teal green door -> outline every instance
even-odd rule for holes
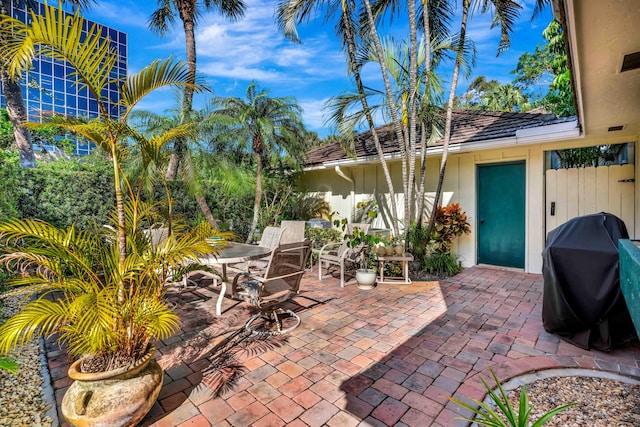
[[[509,267],[524,268],[525,252],[525,181],[526,175],[525,162],[518,162],[478,166],[478,263]]]

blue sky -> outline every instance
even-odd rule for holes
[[[247,6],[245,17],[236,22],[225,20],[214,12],[203,14],[196,28],[197,58],[199,72],[204,75],[216,96],[244,96],[247,86],[254,79],[261,88],[268,89],[273,97],[293,96],[304,110],[303,119],[308,129],[324,136],[332,132],[324,123],[323,107],[327,99],[351,87],[346,71],[346,63],[335,34],[333,23],[324,23],[322,17],[300,28],[302,44],[291,43],[280,34],[274,20],[274,10],[277,2],[273,0],[246,0]],[[116,0],[101,0],[85,15],[90,19],[128,33],[128,72],[136,72],[153,60],[170,56],[186,59],[182,22],[178,18],[173,28],[163,39],[147,29],[148,18],[156,7],[156,1]],[[490,29],[490,16],[476,13],[471,18],[468,34],[475,42],[477,50],[477,64],[473,72],[473,76],[484,75],[504,83],[512,80],[511,70],[515,68],[519,56],[525,52],[532,52],[536,45],[543,41],[541,33],[551,18],[549,10],[531,22],[534,0],[524,0],[520,21],[514,29],[511,48],[496,58],[499,35],[499,29]],[[143,100],[141,107],[157,112],[162,112],[176,105],[176,98],[170,93],[161,93]],[[398,19],[390,29],[387,25],[380,33],[392,33],[397,37],[407,30]],[[379,80],[379,72],[369,70],[367,83],[376,86]],[[450,70],[442,67],[441,76],[448,88],[450,79]],[[469,82],[461,79],[458,86],[458,94],[466,90]],[[201,95],[196,101],[196,107],[207,102]]]

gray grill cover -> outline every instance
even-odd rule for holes
[[[570,343],[585,349],[592,347],[601,350],[610,351],[613,345],[631,339],[634,335],[634,328],[620,288],[617,245],[618,239],[629,237],[624,222],[612,214],[600,213],[572,219],[548,233],[546,246],[543,252],[543,266],[544,286],[542,316],[544,328],[548,332],[556,334]]]

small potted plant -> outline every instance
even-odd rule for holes
[[[376,266],[377,264],[375,249],[380,242],[380,238],[368,234],[363,231],[356,229],[353,233],[345,236],[348,241],[347,245],[354,251],[353,260],[360,263],[360,268],[356,270],[356,280],[358,288],[368,290],[375,287],[377,276]]]

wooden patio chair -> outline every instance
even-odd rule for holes
[[[305,266],[310,253],[311,241],[307,241],[279,245],[273,252],[264,276],[244,272],[236,276],[232,284],[232,298],[246,302],[258,308],[260,312],[249,319],[245,325],[245,329],[251,333],[272,335],[288,333],[298,327],[301,321],[298,315],[291,310],[284,310],[281,305],[299,292],[301,279],[305,271]],[[257,330],[251,325],[259,318],[265,318],[275,323],[277,330]],[[286,314],[295,320],[295,324],[283,330],[281,320],[278,316],[282,314]]]
[[[344,287],[345,262],[360,252],[361,248],[348,248],[346,239],[342,242],[334,243],[328,243],[321,248],[318,257],[318,276],[319,280],[322,280],[322,268],[324,263],[328,273],[328,271],[331,265],[339,266],[340,270],[340,283],[341,287]],[[370,225],[365,223],[351,223],[346,225],[346,235],[352,234],[354,230],[358,229],[368,234],[368,232]]]

